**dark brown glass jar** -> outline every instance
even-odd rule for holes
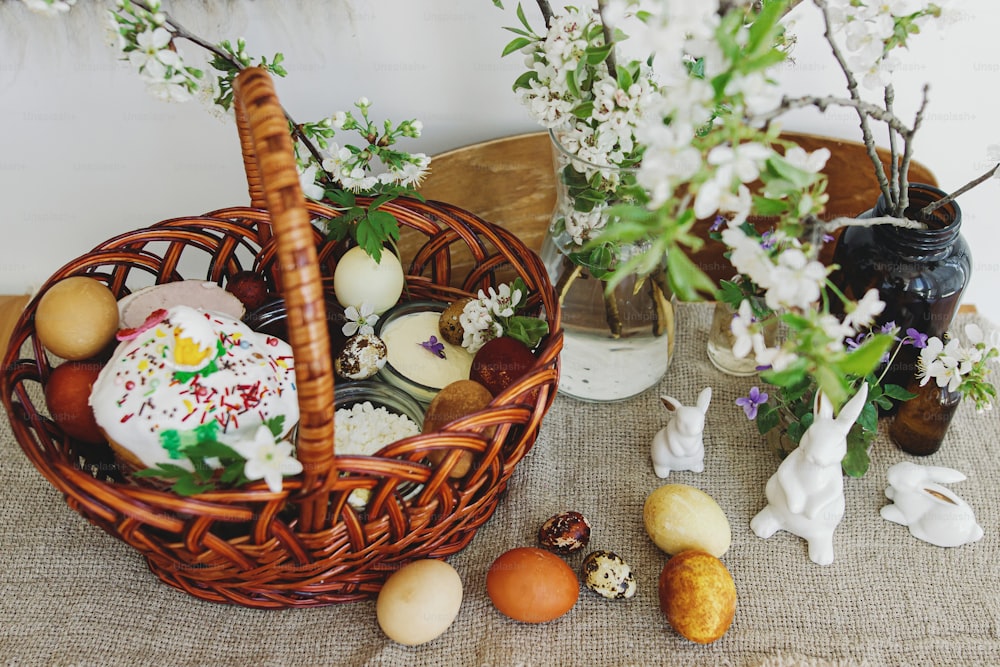
[[[847,227],[839,238],[832,261],[839,266],[830,279],[850,298],[858,300],[871,288],[877,288],[886,306],[876,324],[894,322],[903,334],[910,327],[926,335],[941,337],[950,327],[971,274],[971,253],[960,231],[962,218],[959,206],[953,201],[931,213],[924,229],[909,229],[886,224],[869,227]],[[915,376],[918,350],[912,346],[903,346],[886,375],[885,382],[906,387]],[[909,206],[906,211],[906,218],[919,220],[919,210],[947,194],[936,187],[912,183],[909,188]],[[858,218],[881,217],[887,213],[886,201],[880,197],[875,208]]]
[[[940,447],[962,397],[958,391],[949,391],[947,387],[939,387],[932,379],[923,386],[919,386],[919,381],[914,380],[907,388],[917,396],[899,404],[896,414],[889,428],[890,439],[903,451],[918,456],[925,456],[935,453]]]

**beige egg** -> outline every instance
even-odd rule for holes
[[[54,284],[41,296],[35,315],[35,328],[39,339],[44,347],[52,353],[67,360],[80,360],[95,356],[113,339],[118,328],[119,316],[117,301],[111,291],[101,281],[83,276],[71,276]]]
[[[334,273],[334,293],[339,303],[345,307],[354,306],[360,309],[364,303],[372,306],[376,314],[381,314],[396,304],[402,292],[404,284],[404,275],[399,259],[390,251],[384,250],[378,263],[359,246],[355,246],[346,252],[339,261]]]
[[[376,610],[378,622],[383,631],[390,639],[401,644],[414,646],[430,642],[445,632],[456,618],[461,605],[463,594],[462,581],[456,570],[445,561],[429,559],[412,561],[392,574],[386,581],[377,597]]]
[[[690,549],[702,550],[720,558],[730,547],[732,537],[730,524],[722,509],[711,496],[697,488],[683,484],[666,484],[653,491],[646,499],[643,511],[644,525],[649,536],[660,549],[671,555]]]

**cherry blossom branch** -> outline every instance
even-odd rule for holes
[[[869,227],[886,224],[905,229],[925,229],[927,224],[905,218],[892,216],[877,216],[879,217],[865,218],[837,217],[821,223],[821,228],[827,233],[831,233],[843,227]]]
[[[897,137],[897,131],[890,125],[888,129],[890,152],[892,158],[890,170],[890,177],[889,181],[890,189],[890,193],[895,200],[899,195],[900,179],[899,164],[896,158],[898,154]],[[894,86],[890,83],[885,87],[884,98],[886,111],[893,114],[894,98]]]
[[[193,43],[233,66],[238,71],[245,69],[244,65],[234,58],[224,50],[186,29],[172,16],[161,8],[158,13],[162,14],[165,19],[165,28],[175,37],[183,39]],[[300,126],[283,106],[281,108],[296,140],[302,143],[317,162],[319,168],[335,183],[336,179],[322,167],[323,157],[311,140],[302,131]],[[150,6],[143,0],[132,0],[132,4],[152,15],[154,13]]]
[[[598,0],[598,10],[601,20],[603,37],[605,45],[610,45],[614,43],[612,30],[606,18],[607,0]],[[610,77],[617,80],[617,69],[615,49],[611,47],[605,60],[608,68],[608,72]]]
[[[824,22],[824,36],[830,46],[834,56],[846,78],[851,99],[858,103],[863,103],[858,88],[858,83],[846,61],[832,34],[832,23],[829,9],[826,0],[814,0],[814,4],[821,10]],[[860,107],[855,107],[858,114],[864,142],[868,156],[873,165],[882,192],[887,202],[896,203],[892,197],[882,162],[877,152],[868,117]],[[892,155],[892,160],[896,161],[896,155]]]
[[[908,176],[909,166],[912,158],[913,140],[915,134],[921,125],[928,102],[929,85],[925,84],[922,90],[922,99],[921,104],[914,118],[914,122],[911,131],[903,136],[904,146],[904,151],[899,171],[900,177],[898,200],[894,202],[893,214],[900,217],[904,216],[909,204],[908,189],[909,185]]]
[[[914,133],[905,123],[891,112],[869,102],[832,96],[804,96],[795,98],[783,97],[778,107],[771,111],[754,117],[754,121],[767,122],[779,117],[788,111],[795,109],[814,107],[823,112],[830,106],[855,109],[861,115],[883,122],[904,137]]]
[[[961,195],[979,185],[995,175],[1000,169],[1000,162],[982,175],[971,181],[945,197],[929,204],[919,211],[922,216],[926,216],[939,208],[948,204]]]
[[[537,0],[537,5],[543,17],[545,27],[547,29],[551,27],[551,21],[553,16],[553,12],[549,3],[548,0]]]

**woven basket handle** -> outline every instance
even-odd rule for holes
[[[300,415],[298,431],[297,457],[303,463],[306,490],[313,489],[315,480],[332,474],[334,424],[334,383],[323,291],[313,233],[298,175],[286,118],[276,95],[270,74],[259,68],[248,68],[239,73],[234,82],[237,117],[246,119],[239,126],[242,144],[252,148],[275,238],[283,295],[286,301],[289,342],[293,349]]]

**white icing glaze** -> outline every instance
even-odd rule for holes
[[[380,334],[388,349],[388,363],[400,374],[414,382],[439,390],[455,380],[468,379],[473,357],[466,349],[441,340],[439,329],[440,312],[426,311],[404,315],[386,323]],[[421,346],[422,342],[429,340],[434,335],[444,347],[444,359]]]
[[[162,443],[176,431],[183,438],[202,425],[215,423],[215,436],[220,442],[231,444],[252,437],[266,419],[284,415],[284,427],[289,432],[300,419],[291,346],[277,338],[257,333],[236,319],[184,306],[173,306],[163,320],[129,340],[123,340],[95,382],[89,399],[97,422],[111,440],[130,451],[148,467],[165,461],[190,468],[186,459],[173,458]],[[191,352],[208,352],[205,358],[191,365]]]

